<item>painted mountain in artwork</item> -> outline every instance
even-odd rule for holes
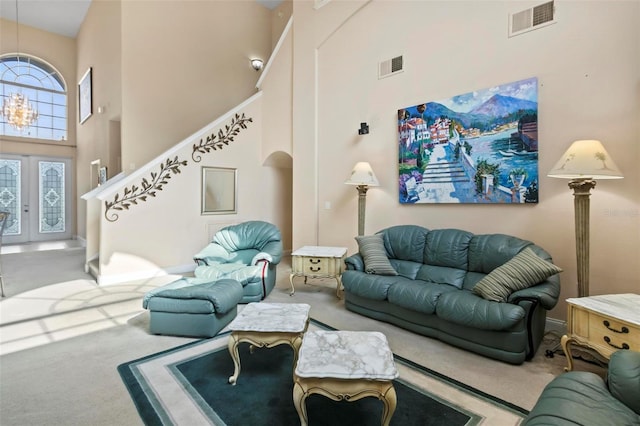
[[[489,119],[490,117],[480,114],[459,112],[454,111],[439,103],[435,102],[426,103],[426,109],[424,115],[431,124],[436,118],[443,117],[451,119],[463,124],[466,127],[470,127],[475,122],[482,122]]]
[[[486,115],[494,117],[503,117],[521,110],[537,110],[537,103],[530,101],[502,95],[496,94],[482,104],[470,111],[473,114]]]
[[[432,123],[438,118],[445,117],[457,122],[466,128],[478,128],[483,131],[492,129],[496,126],[515,120],[520,116],[522,112],[529,113],[537,111],[537,103],[532,101],[496,94],[486,101],[469,112],[457,112],[437,102],[429,102],[425,104],[426,108],[421,117]]]

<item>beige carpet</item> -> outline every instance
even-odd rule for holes
[[[141,296],[150,289],[174,280],[176,276],[163,276],[148,280],[98,287],[92,279],[73,277],[67,281],[58,280],[80,271],[69,271],[52,261],[45,275],[51,284],[26,291],[12,290],[12,295],[0,301],[0,425],[138,425],[142,423],[116,370],[119,364],[183,344],[194,339],[151,335],[148,331],[148,313],[141,308]],[[543,347],[531,362],[516,366],[482,357],[426,337],[346,311],[342,300],[335,297],[335,280],[310,280],[306,286],[301,278],[296,279],[296,294],[289,297],[289,279],[290,265],[288,257],[279,267],[277,286],[266,300],[276,302],[310,303],[312,317],[335,328],[346,330],[372,330],[384,332],[394,353],[509,402],[527,409],[531,409],[545,385],[554,377],[562,372],[566,362],[563,356],[545,358]],[[576,360],[576,369],[602,371],[599,367]],[[3,267],[9,267],[8,262],[21,263],[19,256],[3,256]],[[554,346],[556,341],[551,339],[547,346]]]

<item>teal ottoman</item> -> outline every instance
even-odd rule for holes
[[[237,305],[243,296],[243,287],[238,281],[231,279],[222,279],[213,282],[201,279],[189,277],[183,278],[150,291],[146,293],[143,299],[143,308],[150,310],[150,333],[155,334],[162,334],[195,337],[213,337],[232,320],[237,316]]]

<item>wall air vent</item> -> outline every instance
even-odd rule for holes
[[[554,0],[546,3],[515,13],[509,15],[509,37],[511,37],[556,23],[555,16],[555,11]]]
[[[383,61],[379,63],[379,79],[385,78],[394,75],[403,71],[403,56],[398,56],[391,59]]]

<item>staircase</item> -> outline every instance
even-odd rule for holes
[[[471,181],[466,174],[462,165],[460,162],[440,162],[442,163],[428,164],[423,174],[422,183],[430,185],[437,183],[467,183]]]

